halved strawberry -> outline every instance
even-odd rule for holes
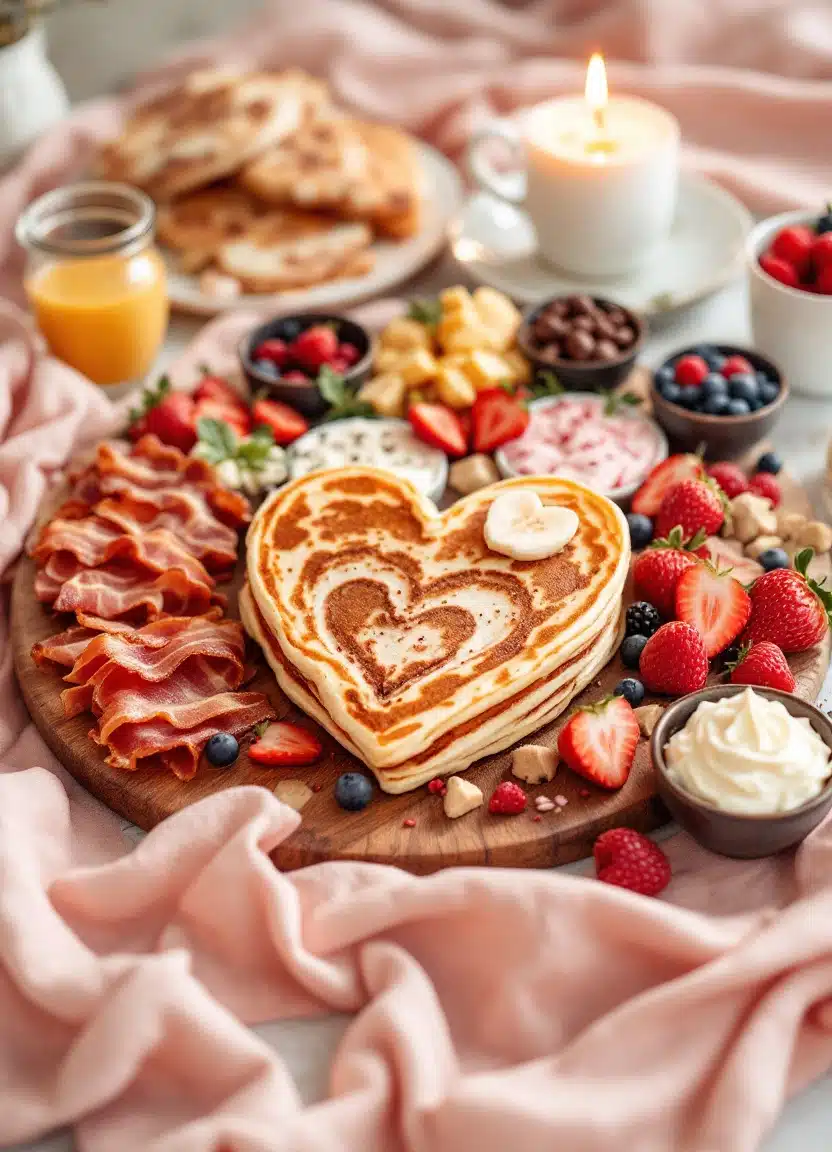
[[[731,645],[745,627],[751,614],[751,599],[743,586],[726,570],[720,571],[708,562],[699,562],[685,571],[677,583],[675,597],[675,612],[677,619],[693,625],[701,635],[707,655],[710,659]]]
[[[691,453],[672,455],[654,467],[633,497],[631,508],[633,512],[654,518],[665,495],[683,480],[691,478],[701,478],[704,474],[704,464],[699,456]]]
[[[251,420],[247,409],[239,403],[233,404],[208,397],[197,401],[195,407],[195,421],[205,418],[222,421],[229,425],[240,438],[247,436],[251,429]]]
[[[408,408],[408,419],[414,432],[420,439],[452,456],[463,456],[469,451],[461,423],[453,410],[440,403],[418,402]]]
[[[221,377],[206,373],[199,381],[193,393],[195,400],[209,399],[241,408],[245,410],[247,406],[242,397],[228,381]]]
[[[258,737],[250,746],[248,752],[249,758],[258,763],[270,765],[295,766],[307,765],[316,761],[321,755],[322,745],[317,736],[309,730],[288,722],[275,722],[257,726],[255,730]]]
[[[619,789],[628,779],[640,733],[638,722],[630,704],[621,695],[602,699],[598,704],[577,710],[559,732],[558,751],[561,757],[573,771],[605,789]]]
[[[255,425],[265,425],[271,428],[274,435],[274,440],[277,445],[288,445],[305,433],[309,426],[304,416],[288,405],[278,401],[262,399],[256,401],[252,409],[253,420]]]
[[[490,453],[503,444],[520,436],[529,424],[529,414],[527,408],[514,396],[499,388],[481,390],[477,395],[471,413],[474,451],[480,453]]]

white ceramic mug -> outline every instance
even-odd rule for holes
[[[673,116],[653,103],[632,97],[613,97],[606,110],[606,137],[594,142],[592,123],[583,97],[566,97],[535,106],[520,113],[513,121],[495,121],[473,136],[468,152],[469,168],[478,185],[500,198],[524,206],[537,232],[539,254],[550,263],[573,274],[599,277],[623,275],[648,262],[670,233],[676,204],[678,180],[679,125]],[[490,160],[487,146],[497,140],[508,146],[515,168],[501,173]]]

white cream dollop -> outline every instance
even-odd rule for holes
[[[819,794],[830,776],[830,749],[805,718],[792,716],[781,702],[764,697],[749,687],[744,692],[712,702],[702,701],[682,728],[670,738],[663,752],[669,778],[692,795],[721,810],[744,815],[770,815],[793,810]]]

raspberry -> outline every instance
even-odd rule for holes
[[[441,778],[433,778],[428,784],[428,791],[433,794],[444,796],[447,790],[445,783]]]
[[[652,841],[634,830],[625,827],[612,829],[602,834],[595,842],[593,851],[597,878],[601,881],[647,896],[657,896],[667,885],[671,878],[670,864],[664,852]]]
[[[757,495],[769,499],[774,508],[779,506],[781,499],[781,490],[780,485],[776,477],[770,473],[760,472],[753,477],[750,483],[750,490]]]
[[[489,801],[488,809],[490,813],[510,815],[523,813],[527,804],[527,797],[524,791],[516,784],[510,781],[504,781],[497,786]]]

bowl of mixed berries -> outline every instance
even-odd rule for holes
[[[345,316],[322,313],[303,313],[273,319],[257,327],[242,340],[239,350],[240,362],[253,394],[262,392],[295,408],[306,416],[315,417],[325,414],[332,402],[326,391],[334,376],[353,391],[366,380],[372,366],[372,339],[366,328]]]
[[[770,432],[780,415],[788,393],[788,386],[781,371],[773,362],[755,350],[724,344],[702,344],[677,352],[665,361],[654,374],[652,392],[653,414],[675,447],[694,450],[702,444],[705,456],[722,458],[736,454],[753,445]]]
[[[822,212],[801,210],[779,214],[762,222],[750,233],[746,248],[752,328],[755,346],[765,355],[780,364],[796,390],[811,395],[828,396],[832,394],[832,375],[828,369],[832,354],[832,209]]]

